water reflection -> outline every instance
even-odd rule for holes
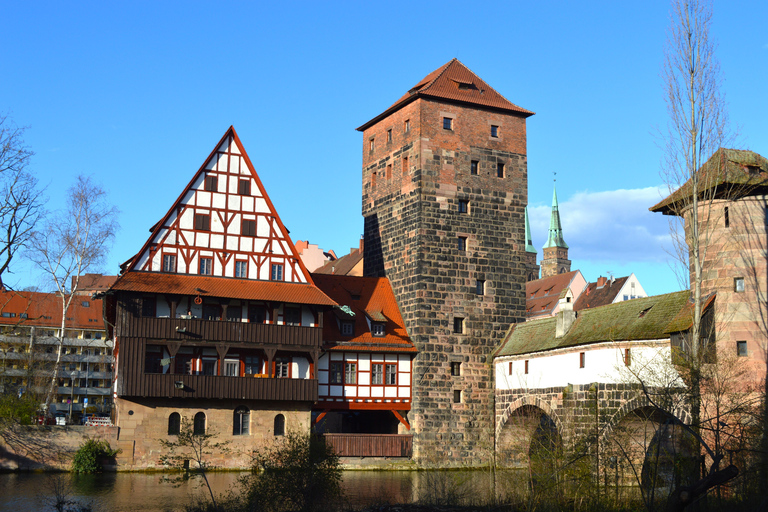
[[[20,474],[0,474],[0,510],[12,510],[16,512],[39,512],[46,509],[40,500],[53,495],[53,483],[57,477],[69,484],[71,496],[84,504],[90,504],[95,512],[152,511],[175,511],[196,499],[208,499],[207,490],[201,487],[202,480],[194,479],[176,487],[160,481],[161,473],[109,473],[101,475],[87,475],[18,473]],[[373,504],[396,503],[408,503],[423,500],[438,504],[447,500],[469,504],[484,502],[492,495],[494,487],[498,496],[507,496],[521,489],[519,472],[497,472],[494,479],[488,471],[344,471],[343,476],[343,488],[350,507],[359,508]],[[225,493],[238,483],[239,472],[216,472],[208,475],[215,493]]]

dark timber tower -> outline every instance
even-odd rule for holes
[[[511,103],[455,59],[425,77],[384,112],[357,129],[363,132],[363,188],[362,209],[365,220],[365,275],[389,277],[410,336],[419,350],[413,369],[413,402],[409,417],[414,435],[414,459],[425,464],[485,464],[494,442],[492,355],[510,324],[525,319],[526,248],[524,214],[527,198],[526,118],[534,114]]]

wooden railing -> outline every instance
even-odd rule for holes
[[[388,434],[348,434],[326,433],[321,436],[326,443],[332,447],[337,455],[343,457],[412,457],[412,435]]]
[[[120,318],[118,335],[122,337],[131,337],[186,341],[207,341],[267,344],[286,346],[320,347],[322,343],[322,328],[280,325],[194,319],[136,317],[123,311]]]

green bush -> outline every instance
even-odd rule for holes
[[[101,472],[103,468],[100,462],[100,459],[115,457],[119,450],[113,450],[107,441],[103,440],[99,440],[89,439],[82,444],[77,451],[73,460],[72,469],[75,473],[94,473]]]

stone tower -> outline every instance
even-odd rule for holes
[[[455,58],[420,81],[388,109],[357,129],[363,133],[363,157],[364,275],[389,277],[411,339],[420,350],[413,367],[412,408],[408,416],[414,438],[414,459],[425,465],[478,465],[487,463],[494,437],[493,413],[492,354],[511,323],[525,320],[525,283],[526,277],[524,211],[527,201],[526,117],[534,114],[509,102]]]
[[[537,263],[537,251],[533,245],[529,220],[527,206],[525,207],[525,217],[526,255],[526,264],[527,274],[526,281],[531,281],[539,279],[540,271],[540,267]]]
[[[568,246],[564,240],[559,211],[556,189],[554,188],[551,215],[548,239],[543,248],[543,259],[541,262],[541,278],[548,277],[552,275],[560,274],[570,272],[571,266],[571,262],[568,258]]]

